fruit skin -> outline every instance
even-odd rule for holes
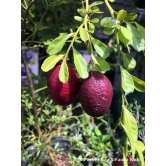
[[[58,76],[61,65],[57,65],[52,69],[48,75],[47,80],[47,84],[48,90],[50,94],[50,95],[54,101],[58,104],[63,106],[71,104],[75,98],[78,92],[79,79],[78,75],[76,71],[73,67],[69,66],[68,65],[69,78],[67,82],[66,83],[62,83],[59,79],[59,76]]]
[[[116,160],[113,161],[112,166],[123,166],[123,155],[122,154],[117,157]],[[128,166],[135,166],[135,162],[133,161],[132,156],[130,154],[127,155]],[[119,159],[120,159],[120,160]],[[118,161],[119,160],[119,161]]]
[[[97,71],[90,71],[89,73],[89,77],[86,79],[82,79],[80,83],[78,94],[79,99],[82,106],[85,112],[89,115],[93,117],[98,117],[104,115],[108,110],[112,101],[113,95],[113,88],[111,83],[107,77],[103,74]]]

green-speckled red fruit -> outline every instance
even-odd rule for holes
[[[123,166],[123,156],[121,153],[121,155],[114,159],[113,164],[112,162],[112,166]],[[127,160],[128,166],[135,166],[135,163],[131,155],[128,154],[127,156]]]
[[[63,106],[71,104],[74,100],[78,92],[79,80],[79,79],[78,75],[76,71],[73,67],[69,66],[68,67],[69,77],[67,82],[66,83],[62,83],[59,79],[59,76],[58,76],[61,65],[57,65],[52,69],[48,75],[47,80],[47,84],[48,90],[52,99],[59,105],[61,105]]]
[[[104,115],[108,110],[112,101],[113,95],[113,88],[111,83],[107,77],[103,74],[97,71],[92,71],[89,73],[89,77],[86,79],[82,79],[80,83],[78,94],[79,99],[82,106],[85,112],[89,115],[93,117],[98,117]]]

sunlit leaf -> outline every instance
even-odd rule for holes
[[[62,54],[58,55],[54,55],[50,56],[44,60],[43,65],[42,63],[41,69],[45,72],[47,72],[53,68],[57,63],[58,62],[62,59],[64,55]]]
[[[74,63],[79,74],[81,78],[85,79],[86,78],[89,76],[88,69],[88,64],[87,63],[80,53],[75,49],[73,49]]]
[[[123,89],[127,94],[130,93],[134,92],[134,83],[132,78],[128,72],[121,66],[120,65],[121,75],[121,85]]]
[[[71,34],[63,35],[62,35],[54,39],[49,45],[46,52],[50,55],[56,55],[60,50],[61,52],[61,50],[65,44],[66,42],[74,33],[69,33]]]
[[[91,37],[91,40],[96,52],[103,58],[105,59],[106,58],[110,55],[109,49],[108,48],[104,43],[99,40],[95,39],[96,38]]]
[[[66,59],[64,59],[61,65],[61,67],[59,73],[59,78],[62,83],[64,83],[68,81],[69,76],[68,67],[66,61]]]

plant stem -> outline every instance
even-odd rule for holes
[[[43,87],[38,89],[33,93],[36,93],[43,90],[47,88],[47,86],[45,86]]]
[[[36,0],[32,0],[28,6],[26,11],[25,14],[23,26],[23,28],[21,29],[25,30],[26,24],[26,20],[28,13],[28,11],[31,7],[35,1]]]
[[[114,11],[108,1],[109,0],[104,0],[104,1],[106,5],[109,10],[112,17],[112,18],[116,18],[114,16]]]
[[[25,69],[27,75],[28,83],[29,81],[29,86],[31,93],[33,106],[34,116],[35,125],[37,132],[37,133],[39,137],[40,140],[42,134],[38,121],[37,105],[36,103],[35,94],[33,83],[31,76],[29,71],[28,66],[26,62],[25,58],[22,53],[21,56]]]
[[[118,53],[118,62],[120,66],[122,63],[122,61],[120,49],[120,44],[118,35],[118,31],[117,28],[115,32],[116,38],[117,47]],[[125,149],[125,155],[127,155],[128,151],[128,138],[126,133]],[[124,103],[123,90],[121,85],[120,92],[121,90],[121,94],[122,106],[126,105]],[[121,82],[121,79],[120,80]],[[122,110],[123,112],[123,109]]]
[[[74,34],[73,38],[68,48],[66,54],[66,58],[71,48],[72,47],[76,37],[77,37],[78,34],[80,30],[85,24],[86,20],[85,19],[83,23],[82,23]]]
[[[86,6],[86,14],[84,20],[85,26],[85,30],[88,30],[87,25],[88,12],[89,2],[89,0],[85,0]]]

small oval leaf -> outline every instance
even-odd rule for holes
[[[89,26],[89,31],[92,33],[94,33],[95,26],[93,26],[95,25],[89,22],[88,24]]]
[[[132,34],[130,30],[125,27],[121,26],[118,32],[118,36],[120,41],[126,45],[130,44],[132,38]]]
[[[100,21],[100,25],[103,27],[114,28],[116,27],[116,25],[119,21],[115,19],[113,19],[110,17],[106,17],[104,18]]]
[[[99,40],[96,39],[91,36],[91,40],[96,52],[103,58],[106,59],[110,54],[110,52],[108,48],[104,43]]]
[[[88,35],[89,36],[88,32],[83,28],[81,28],[79,32],[80,33],[80,37],[82,40],[83,41],[87,41],[89,39]]]
[[[145,146],[144,145],[141,141],[137,140],[136,143],[137,149],[138,149],[143,152],[145,150]]]
[[[78,21],[82,22],[83,20],[83,18],[79,16],[74,16],[74,18],[77,22]]]
[[[105,135],[103,135],[102,138],[102,142],[106,142],[106,141],[110,140],[111,136],[112,135],[107,134]]]
[[[124,66],[126,70],[131,71],[136,67],[136,62],[134,58],[127,54],[122,51],[121,50],[122,57],[124,64]]]
[[[96,126],[94,130],[96,135],[99,136],[101,135],[101,132]]]
[[[140,25],[139,24],[135,22],[137,28],[140,32],[141,33],[143,38],[145,39],[145,28]]]
[[[99,5],[105,3],[102,1],[96,1],[90,4],[91,8],[93,6]]]
[[[130,74],[134,82],[134,86],[137,91],[141,92],[145,92],[145,82]]]
[[[75,49],[73,49],[74,63],[76,67],[76,71],[77,69],[79,76],[80,74],[80,77],[84,79],[88,77],[89,76],[88,69],[88,64],[87,63],[80,53]]]
[[[62,59],[64,55],[62,54],[58,55],[54,55],[50,56],[44,60],[43,65],[42,63],[41,69],[45,72],[47,72],[53,68],[56,64],[58,62]]]
[[[96,59],[98,63],[98,64],[95,65],[98,66],[101,70],[102,71],[106,72],[107,71],[110,69],[109,64],[105,61],[106,60],[101,57],[97,56]]]
[[[68,67],[66,61],[66,59],[64,59],[61,65],[61,67],[59,73],[59,80],[63,83],[67,82],[69,77]]]
[[[136,19],[137,18],[137,14],[135,13],[130,13],[126,15],[125,20],[131,21]]]
[[[126,18],[127,12],[126,11],[122,9],[122,10],[119,11],[117,15],[117,19],[120,21],[124,20],[125,16]]]
[[[127,94],[130,93],[134,92],[134,83],[132,78],[128,72],[121,66],[120,65],[121,75],[121,85],[123,89]]]
[[[144,37],[143,37],[141,32],[135,27],[128,23],[127,22],[127,27],[130,31],[132,33],[132,37],[131,44],[135,50],[139,52],[143,50],[145,50],[145,42]]]
[[[86,14],[86,10],[84,9],[77,9],[77,11],[83,18]]]
[[[103,29],[103,33],[106,35],[112,35],[114,33],[115,29],[116,28],[110,28],[106,27]]]
[[[89,21],[93,23],[98,23],[99,21],[99,19],[97,18],[93,18],[93,19]]]

